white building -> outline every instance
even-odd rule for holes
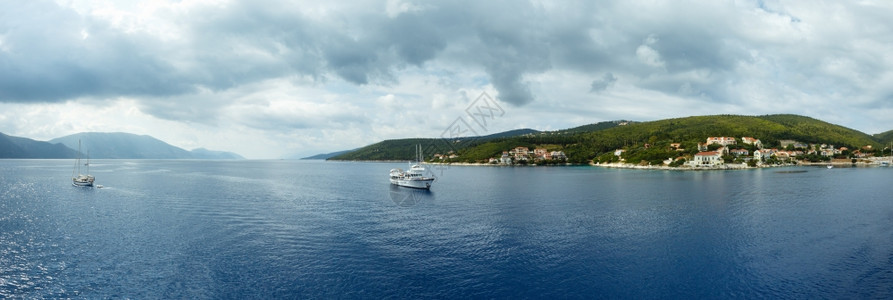
[[[761,161],[764,161],[768,159],[773,155],[775,151],[772,149],[760,149],[754,151],[754,159]]]
[[[508,152],[504,151],[501,157],[500,158],[499,163],[505,165],[511,165],[512,163],[512,159]]]
[[[706,141],[706,144],[717,144],[725,146],[729,145],[733,145],[736,144],[736,139],[733,137],[708,137]]]
[[[746,144],[750,144],[755,146],[755,147],[759,149],[762,148],[762,144],[760,140],[752,137],[742,137],[741,139],[742,143]]]
[[[688,163],[692,166],[710,166],[723,165],[724,163],[721,152],[709,151],[711,152],[700,152],[694,155],[693,160]]]

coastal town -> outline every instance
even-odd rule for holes
[[[884,151],[877,151],[870,145],[855,149],[827,144],[813,144],[792,140],[779,140],[776,147],[766,147],[760,139],[752,137],[744,137],[740,138],[722,136],[718,137],[707,137],[705,141],[694,145],[698,151],[691,151],[679,143],[669,143],[663,153],[678,153],[657,161],[649,160],[630,161],[629,155],[630,149],[619,149],[594,158],[590,164],[596,166],[619,168],[680,169],[737,169],[795,165],[890,165],[893,156],[883,156]],[[518,146],[501,152],[500,156],[492,157],[475,165],[513,166],[518,165],[547,165],[566,164],[567,156],[563,151],[541,147]],[[448,163],[460,157],[452,151],[447,154],[434,154],[432,162]],[[636,150],[647,150],[656,146],[645,143]]]
[[[502,152],[501,156],[488,158],[487,164],[492,165],[533,165],[556,164],[564,164],[568,158],[563,151],[551,150],[544,148],[535,148],[531,150],[527,147],[523,146],[519,146]],[[433,158],[433,162],[443,162],[449,159],[455,159],[460,157],[452,151],[446,155],[438,154],[434,154]]]

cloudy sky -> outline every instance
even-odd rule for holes
[[[250,158],[276,158],[349,149],[391,138],[438,137],[484,92],[496,99],[504,113],[477,130],[483,134],[519,128],[554,130],[602,121],[624,119],[642,121],[695,115],[792,113],[810,116],[871,134],[893,129],[893,7],[892,1],[531,1],[347,1],[167,0],[147,1],[32,0],[0,2],[0,133],[44,140],[85,131],[145,133],[186,149],[201,147],[236,152]]]

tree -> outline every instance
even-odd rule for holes
[[[687,159],[682,158],[677,160],[676,160],[670,163],[669,166],[672,167],[679,167],[685,164],[686,160]]]
[[[600,163],[612,163],[619,162],[619,157],[610,152],[609,152],[601,154],[595,160]]]
[[[735,157],[730,155],[723,155],[722,158],[725,163],[730,163],[734,161],[735,159]]]

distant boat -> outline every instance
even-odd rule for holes
[[[423,162],[420,145],[417,145],[416,154],[417,155],[415,164],[411,161],[409,169],[405,171],[399,168],[391,169],[389,175],[391,184],[406,187],[424,189],[430,189],[431,185],[436,178],[430,177],[425,177],[424,174],[426,170],[421,164],[422,160]]]
[[[79,144],[77,157],[75,167],[73,170],[72,179],[72,185],[79,187],[93,187],[94,182],[95,180],[94,176],[89,174],[89,156],[85,165],[86,169],[86,175],[81,173],[81,165],[80,161],[81,149],[81,143],[79,139]]]

